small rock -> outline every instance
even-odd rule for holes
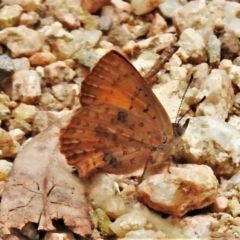
[[[15,4],[13,5],[7,5],[3,6],[0,10],[0,29],[2,29],[15,26],[18,22],[20,16],[23,10],[24,9],[20,6]]]
[[[15,129],[19,129],[22,130],[25,134],[25,135],[31,132],[32,132],[32,126],[28,123],[22,119],[9,119],[7,122],[8,130],[10,131]]]
[[[6,179],[11,170],[13,164],[10,162],[6,160],[2,159],[0,161],[0,195],[1,197],[4,187],[4,182]]]
[[[177,216],[182,216],[189,211],[196,209],[200,209],[205,207],[211,204],[216,198],[217,194],[218,182],[215,176],[212,171],[208,166],[202,165],[194,165],[188,164],[170,168],[170,172],[167,171],[160,174],[153,175],[149,177],[141,183],[138,187],[138,192],[140,200],[147,205],[157,211],[159,211]]]
[[[104,5],[106,5],[110,4],[110,0],[81,0],[81,4],[82,8],[89,12],[90,13],[94,13],[101,9]]]
[[[240,50],[240,42],[238,36],[232,31],[226,31],[224,34],[219,37],[219,39],[221,42],[221,47],[222,51],[221,52],[222,56],[220,56],[224,59],[232,59],[232,58],[237,56]]]
[[[148,31],[147,37],[150,37],[155,36],[159,34],[164,32],[167,28],[167,22],[165,20],[160,14],[156,13],[152,22],[150,26],[149,33]]]
[[[20,103],[20,105],[12,111],[12,116],[15,118],[23,119],[25,121],[29,123],[32,122],[37,112],[36,107],[32,105],[28,105],[23,103]]]
[[[62,102],[61,104],[52,94],[48,92],[43,92],[39,100],[39,106],[40,106],[42,110],[47,111],[61,111],[63,108]]]
[[[14,68],[13,61],[12,59],[7,56],[9,55],[4,54],[2,55],[0,55],[0,87],[3,91],[4,90],[11,84],[9,78],[13,73],[14,72]]]
[[[22,227],[21,233],[25,236],[26,236],[30,239],[35,239],[39,238],[39,235],[37,227],[32,223],[31,222],[27,222],[23,228]]]
[[[73,40],[73,35],[64,29],[62,24],[61,23],[56,21],[57,22],[55,22],[49,26],[45,26],[40,29],[39,32],[40,33],[44,34],[43,35],[48,37],[53,36],[57,38],[62,38],[68,40]]]
[[[1,43],[7,46],[11,51],[12,57],[16,58],[14,57],[30,56],[37,52],[41,50],[43,43],[42,38],[39,32],[35,30],[26,27],[26,26],[22,25],[20,26],[7,28],[1,31],[0,32],[0,43]]]
[[[1,158],[8,157],[13,157],[17,154],[20,149],[20,145],[17,141],[13,140],[11,136],[6,131],[1,128],[0,129],[0,156]]]
[[[50,52],[39,52],[37,53],[36,53],[29,58],[31,59],[29,59],[32,66],[45,66],[52,63],[57,61],[57,58]]]
[[[236,217],[240,215],[240,205],[239,200],[235,197],[233,197],[230,201],[229,199],[228,208],[228,212],[230,212],[233,217]]]
[[[60,112],[54,111],[38,111],[35,116],[33,123],[33,130],[34,134],[41,132],[53,123],[59,119],[62,118],[67,115],[73,112],[69,110],[64,110]]]
[[[123,199],[119,193],[118,189],[117,189],[115,184],[111,178],[106,174],[100,173],[98,173],[89,179],[85,186],[87,198],[88,198],[94,208],[100,208],[106,213],[109,218],[114,219],[117,217],[121,216],[122,214],[126,213],[127,210]]]
[[[80,23],[78,19],[71,13],[58,11],[56,11],[55,10],[54,15],[57,21],[59,21],[63,26],[64,27],[71,30],[76,28],[80,27]]]
[[[28,104],[32,104],[37,102],[41,94],[40,78],[36,71],[32,70],[19,70],[21,71],[17,71],[13,74],[12,81],[13,83],[12,88],[12,97],[13,101],[20,100],[24,103]]]
[[[23,0],[25,1],[19,0],[2,0],[2,4],[4,5],[8,5],[17,4],[21,6],[25,11],[33,11],[37,10],[37,9],[39,6],[40,5],[40,1],[36,0]]]
[[[62,232],[56,231],[50,231],[46,233],[44,240],[66,240],[64,239],[69,240],[76,240],[76,239],[73,234],[72,232],[68,231],[60,231]]]
[[[63,60],[72,58],[73,54],[75,53],[76,49],[74,45],[68,42],[67,43],[64,39],[60,39],[60,38],[56,40],[51,44],[52,52],[56,57],[59,60]]]
[[[199,35],[200,33],[203,37],[209,33],[213,33],[213,21],[210,13],[205,1],[191,1],[182,7],[178,9],[172,13],[172,20],[174,25],[179,32],[183,32],[185,29],[190,28],[197,30]]]
[[[18,142],[20,142],[23,138],[25,134],[22,130],[18,129],[14,129],[14,130],[9,131],[9,135],[13,138],[12,139]]]
[[[9,108],[1,102],[0,103],[0,120],[4,121],[5,120],[9,119],[11,116],[11,112]]]
[[[213,34],[209,36],[207,44],[207,51],[210,65],[218,66],[222,56],[221,55],[221,43],[219,39]]]
[[[74,71],[65,64],[67,63],[60,61],[56,61],[58,62],[52,63],[44,67],[44,71],[45,81],[50,84],[53,85],[64,81],[69,82],[72,80],[75,75],[75,71]]]
[[[193,29],[192,28],[188,28],[184,30],[180,36],[178,43],[180,45],[180,49],[178,51],[178,55],[180,55],[180,57],[184,62],[191,61],[189,62],[199,63],[206,62],[207,60],[206,48],[203,37]]]
[[[208,77],[203,83],[200,89],[200,90],[206,98],[205,101],[200,104],[197,109],[196,114],[198,116],[212,116],[216,118],[224,120],[228,117],[228,113],[231,108],[232,108],[235,98],[233,89],[231,81],[226,72],[226,71],[218,69],[213,69]]]
[[[172,18],[173,12],[178,9],[179,9],[184,6],[183,5],[187,3],[187,1],[171,0],[165,0],[164,2],[159,5],[159,8],[164,17],[168,18]]]
[[[19,21],[20,26],[21,25],[25,25],[26,27],[33,28],[40,23],[40,19],[39,15],[35,12],[27,12],[29,13],[25,13],[21,14]]]
[[[184,159],[185,162],[199,164],[205,164],[211,167],[214,172],[216,176],[224,176],[228,178],[232,176],[240,170],[240,155],[239,151],[240,147],[240,133],[229,124],[223,121],[216,119],[212,117],[205,116],[203,117],[197,117],[191,118],[187,129],[180,142],[176,148],[176,153],[174,157]]]
[[[224,212],[227,208],[229,201],[226,197],[222,196],[219,196],[219,198],[218,196],[212,206],[213,211],[217,213],[222,212]]]
[[[151,11],[157,7],[157,6],[163,2],[163,0],[140,0],[142,1],[136,0],[131,0],[130,3],[131,4],[133,13],[135,13],[137,15],[142,15],[147,13]]]
[[[22,70],[30,70],[30,62],[28,58],[24,57],[20,58],[18,58],[12,59],[12,60],[14,67],[15,71]]]

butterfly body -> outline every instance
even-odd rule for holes
[[[170,153],[171,149],[179,136],[172,125],[168,116],[164,108],[138,72],[127,60],[115,51],[111,51],[101,58],[83,82],[82,91],[80,99],[83,106],[72,118],[67,127],[61,130],[60,141],[60,150],[66,157],[69,164],[75,166],[79,171],[81,178],[86,178],[98,171],[117,174],[125,174],[130,173],[144,167],[146,162],[155,163],[157,160],[160,164]]]

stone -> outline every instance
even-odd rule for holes
[[[12,100],[17,101],[15,100],[20,100],[24,103],[28,104],[32,104],[37,103],[41,94],[40,78],[36,71],[32,70],[20,70],[15,72],[12,78]]]
[[[56,61],[58,62],[52,63],[44,67],[44,77],[46,82],[52,85],[54,85],[56,84],[64,81],[69,82],[72,80],[75,75],[75,71],[74,71],[66,65],[67,64],[61,61]]]
[[[89,12],[90,13],[94,13],[101,9],[104,5],[106,5],[110,4],[110,0],[81,0],[81,4],[82,8]]]
[[[192,28],[188,28],[183,30],[180,36],[178,43],[180,47],[179,51],[178,49],[178,54],[182,60],[182,61],[187,62],[191,62],[199,64],[199,63],[206,62],[207,60],[206,45],[205,45],[203,37],[196,31]]]
[[[140,0],[142,1],[136,0],[131,0],[130,3],[131,4],[133,13],[137,15],[142,15],[147,13],[151,11],[156,8],[160,4],[164,1],[160,0]]]
[[[160,14],[156,13],[152,22],[150,26],[149,33],[148,31],[147,37],[150,37],[155,36],[161,33],[165,32],[165,31],[167,28],[167,23],[166,21]]]
[[[54,15],[57,21],[59,21],[63,26],[64,27],[71,30],[80,27],[80,23],[78,19],[71,13],[58,11],[56,11],[55,10]]]
[[[60,22],[56,21],[55,22],[48,26],[44,26],[39,30],[39,34],[40,33],[47,37],[53,36],[57,38],[61,38],[65,39],[69,41],[69,40],[73,40],[73,35],[69,32],[64,29],[62,24]]]
[[[4,130],[5,129],[0,128],[0,158],[13,157],[15,157],[18,152],[20,149],[20,145],[17,141],[13,140],[9,133]]]
[[[16,58],[12,59],[12,60],[14,67],[15,71],[22,70],[30,70],[30,62],[28,58],[24,57],[20,58]]]
[[[26,27],[26,26],[22,25],[21,26],[15,27],[10,27],[0,31],[0,43],[1,43],[7,46],[11,51],[11,53],[12,57],[16,58],[17,57],[30,56],[37,52],[41,50],[43,44],[42,37],[38,31]],[[25,37],[28,36],[27,38]]]
[[[239,151],[240,147],[240,133],[234,128],[229,124],[221,120],[220,120],[213,117],[206,116],[202,117],[197,117],[191,118],[187,129],[180,142],[176,147],[174,157],[188,163],[201,164],[205,164],[211,167],[217,177],[221,176],[229,178],[233,175],[240,170],[240,163],[239,165],[240,155]]]
[[[94,209],[99,208],[101,208],[107,215],[110,219],[114,219],[118,217],[127,212],[127,208],[126,207],[123,199],[119,193],[119,192],[114,182],[107,174],[99,173],[97,174],[96,174],[88,180],[87,181],[85,186],[87,199],[91,202]]]
[[[4,80],[8,79],[13,73],[14,72],[14,68],[13,61],[8,55],[4,54],[2,55],[0,55],[0,86],[3,86],[4,84]]]
[[[22,13],[19,19],[19,24],[21,25],[25,25],[25,26],[30,28],[34,28],[34,26],[38,25],[40,21],[40,18],[38,14],[36,13],[38,12],[30,12],[26,13]]]
[[[14,118],[18,118],[23,120],[27,122],[28,123],[32,122],[37,112],[37,111],[36,107],[32,105],[28,105],[23,103],[20,103],[19,106],[12,111],[12,115]]]
[[[235,99],[232,85],[231,80],[226,72],[226,71],[218,69],[213,69],[206,80],[202,83],[200,90],[206,98],[198,107],[196,112],[196,116],[212,116],[219,119],[224,120],[228,117],[228,113],[229,111],[232,107]]]
[[[159,5],[159,8],[163,16],[167,18],[172,18],[174,11],[181,8],[182,7],[187,3],[187,1],[171,0],[165,0],[164,2]]]
[[[3,6],[0,10],[0,29],[2,29],[15,26],[18,22],[20,16],[23,10],[24,9],[20,6],[15,4],[13,5],[7,5]]]
[[[50,52],[40,52],[36,53],[29,58],[31,59],[29,59],[32,66],[45,66],[57,61],[57,58]]]
[[[140,184],[138,187],[138,196],[141,202],[154,209],[154,210],[174,215],[175,216],[182,216],[191,210],[204,208],[214,202],[217,196],[218,182],[211,168],[205,165],[198,165],[188,164],[186,165],[178,165],[178,167],[170,167],[170,170],[157,174],[150,176],[142,182]]]
[[[11,116],[11,112],[9,108],[1,102],[0,103],[0,120],[4,121],[5,120],[9,119]]]

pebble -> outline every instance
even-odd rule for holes
[[[45,66],[57,61],[57,58],[50,52],[39,52],[37,53],[36,53],[29,58],[31,65],[32,66]]]
[[[132,9],[133,13],[137,15],[142,15],[147,13],[158,7],[159,4],[163,2],[162,0],[140,0],[142,1],[136,0],[131,0],[130,2]]]
[[[0,10],[0,29],[2,29],[15,26],[17,24],[21,14],[23,10],[24,9],[20,6],[15,4],[11,5],[7,5],[3,6]]]
[[[21,119],[27,122],[27,123],[31,123],[33,120],[37,112],[37,108],[36,107],[32,105],[28,105],[23,103],[20,103],[19,106],[12,111],[12,116],[15,118]]]
[[[168,171],[153,175],[150,176],[145,180],[138,186],[138,192],[139,198],[143,203],[157,211],[163,212],[169,214],[176,216],[183,216],[188,212],[195,209],[200,209],[205,207],[213,203],[217,195],[218,181],[215,176],[211,168],[205,165],[198,165],[188,164],[186,165],[178,165],[178,167],[170,167],[170,172]]]
[[[20,70],[15,72],[12,78],[12,100],[17,101],[15,100],[20,100],[24,103],[28,104],[32,104],[36,103],[41,95],[40,77],[39,76],[36,71],[32,70]]]
[[[65,81],[66,82],[70,82],[73,78],[75,75],[75,71],[68,67],[65,62],[61,61],[56,61],[58,62],[52,63],[44,67],[44,75],[45,81],[49,84],[54,85],[61,82]]]
[[[5,45],[11,50],[11,54],[13,58],[27,56],[25,57],[30,56],[39,51],[40,51],[43,45],[42,37],[38,31],[26,27],[26,26],[22,25],[20,25],[22,26],[5,28],[4,30],[0,31],[0,43],[4,44]],[[28,36],[27,38],[25,37]]]

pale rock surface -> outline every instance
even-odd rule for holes
[[[22,70],[30,70],[30,62],[28,58],[24,57],[20,58],[15,58],[11,61],[13,61],[13,63],[15,71]]]
[[[116,8],[121,10],[123,11],[130,12],[128,13],[132,12],[132,6],[130,5],[131,4],[122,0],[111,0],[111,2]]]
[[[40,20],[40,18],[37,12],[29,12],[27,13],[22,13],[19,19],[19,24],[21,25],[25,25],[27,27],[32,28],[36,25],[37,25]]]
[[[143,239],[156,239],[153,237],[158,237],[161,239],[173,239],[180,238],[185,239],[186,235],[184,233],[181,228],[177,227],[166,219],[162,218],[161,215],[157,214],[149,209],[143,205],[138,203],[132,207],[128,213],[124,214],[116,219],[110,226],[113,232],[119,237],[126,237],[123,239],[127,239],[127,237],[134,239],[139,239],[141,232]],[[150,233],[152,234],[150,237]]]
[[[235,99],[231,81],[226,71],[218,69],[213,69],[207,79],[203,82],[201,87],[200,90],[206,98],[202,103],[198,106],[196,114],[198,116],[204,115],[208,116],[212,116],[219,119],[224,120],[228,117],[228,113],[229,111],[232,107]]]
[[[131,0],[130,4],[131,4],[133,12],[137,15],[142,15],[147,13],[151,11],[156,8],[159,4],[163,2],[163,0],[140,0],[142,1],[136,0]]]
[[[9,108],[10,107],[7,107],[4,103],[0,102],[0,120],[4,120],[2,121],[9,119],[11,116],[11,112]]]
[[[166,171],[159,174],[156,174],[149,177],[140,184],[138,188],[138,192],[140,200],[147,205],[157,211],[159,211],[177,216],[183,216],[188,212],[195,209],[200,209],[209,205],[216,199],[217,194],[218,182],[211,168],[205,165],[193,165],[189,164],[187,165],[183,165],[176,167],[170,167],[170,172]]]
[[[41,0],[23,0],[25,1],[21,0],[2,0],[2,4],[5,5],[10,5],[15,4],[19,5],[24,9],[27,11],[32,11],[36,10],[39,5],[41,4]]]
[[[37,31],[26,27],[26,26],[22,25],[21,26],[15,27],[10,27],[0,31],[0,43],[1,43],[7,46],[11,51],[12,57],[17,58],[15,57],[30,56],[37,52],[41,50],[43,43],[41,34]],[[25,37],[28,36],[27,38]]]
[[[116,186],[114,182],[107,174],[99,173],[93,176],[85,182],[85,187],[87,198],[91,203],[94,208],[100,208],[106,213],[109,218],[113,218],[113,219],[127,212],[127,209],[125,205],[124,201],[119,192],[119,190]]]
[[[76,239],[73,234],[72,232],[68,231],[69,232],[64,231],[58,232],[60,231],[50,231],[46,233],[44,240],[76,240]]]
[[[186,237],[186,239],[213,239],[209,237],[211,236],[212,227],[214,224],[218,224],[218,220],[213,217],[209,214],[210,215],[202,215],[188,216],[180,218],[178,217],[170,216],[169,220],[175,225],[179,227],[183,230]]]
[[[37,112],[37,108],[33,105],[29,105],[22,103],[20,103],[18,107],[15,108],[12,112],[12,116],[15,118],[23,119],[25,121],[29,123],[32,122]]]
[[[50,37],[48,36],[53,36],[57,38],[63,38],[69,41],[69,40],[73,40],[73,35],[64,29],[62,24],[59,22],[55,21],[55,22],[48,26],[43,26],[39,31],[39,33],[43,34],[45,36]]]
[[[33,132],[36,134],[43,131],[45,129],[57,120],[57,119],[62,118],[67,115],[73,112],[69,110],[64,110],[59,112],[55,111],[37,111],[37,112],[34,118],[33,125]]]
[[[233,115],[229,117],[228,122],[230,125],[238,131],[240,132],[240,117],[235,115]]]
[[[147,37],[149,37],[156,36],[156,35],[164,32],[167,28],[167,23],[165,19],[158,13],[156,13],[152,22],[150,26],[149,33],[148,31]]]
[[[84,9],[91,13],[94,13],[101,9],[104,5],[106,5],[110,4],[110,0],[81,0],[80,3],[83,9]]]
[[[192,1],[187,3],[187,4],[173,12],[172,17],[173,24],[174,24],[177,29],[181,32],[188,28],[192,28],[198,31],[202,36],[206,36],[210,33],[212,33],[213,27],[213,22],[211,18],[211,15],[206,5],[206,1]]]
[[[14,130],[10,130],[9,133],[13,140],[20,142],[23,138],[25,134],[22,130],[18,129],[12,129]]]
[[[52,63],[44,67],[44,73],[45,81],[50,84],[53,85],[64,81],[68,82],[72,80],[75,75],[75,71],[68,67],[65,62],[61,61],[56,61],[58,62]]]
[[[39,100],[39,106],[40,106],[42,110],[47,111],[59,111],[63,109],[63,104],[56,99],[52,94],[53,93],[47,92],[43,92]]]
[[[229,200],[224,196],[218,196],[212,206],[213,211],[217,213],[221,212],[225,212],[228,206]]]
[[[57,58],[50,52],[40,52],[36,53],[29,58],[31,59],[29,59],[32,66],[45,66],[57,61]]]
[[[60,11],[56,11],[55,10],[54,15],[57,21],[59,21],[63,26],[64,27],[68,29],[74,29],[80,27],[80,23],[79,21],[72,13]]]
[[[210,65],[211,64],[213,64],[218,65],[221,59],[221,44],[220,40],[215,36],[217,35],[211,34],[208,39],[206,48],[207,48],[208,57]]]
[[[9,5],[11,6],[5,5],[0,10],[0,28],[2,29],[10,27],[14,27],[12,26],[16,25],[23,10],[23,8],[21,6],[17,5]]]
[[[159,5],[159,8],[164,17],[169,18],[171,18],[175,10],[179,9],[187,3],[187,0],[181,0],[183,1],[175,0],[165,0],[164,2]]]
[[[207,59],[206,48],[203,37],[195,30],[192,28],[186,28],[188,29],[184,29],[180,36],[178,43],[180,45],[180,49],[177,51],[180,56],[180,57],[184,62],[191,61],[189,62],[199,63],[206,62]]]
[[[4,130],[1,127],[0,129],[0,158],[10,157],[14,157],[18,152],[20,149],[20,145],[17,141],[13,140],[9,133]]]
[[[4,159],[1,159],[0,162],[0,195],[1,197],[4,186],[4,183],[8,175],[11,170],[13,164],[10,162]]]
[[[37,72],[33,70],[20,70],[15,72],[12,78],[12,100],[17,101],[15,100],[20,100],[24,103],[28,104],[32,104],[37,102],[41,94],[40,78]]]
[[[230,177],[239,171],[240,167],[239,163],[240,159],[240,133],[229,124],[225,122],[215,118],[207,116],[197,117],[191,118],[187,130],[183,136],[181,141],[176,148],[176,157],[178,157],[189,163],[202,164],[206,164],[212,168],[216,176],[223,176]]]

